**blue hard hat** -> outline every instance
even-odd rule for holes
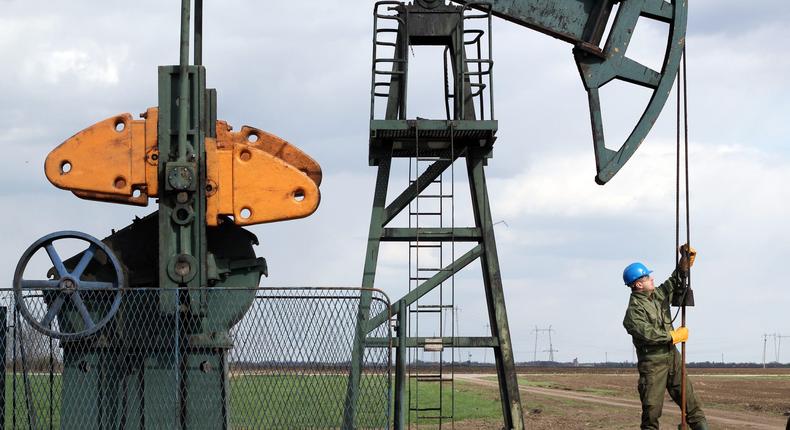
[[[635,262],[625,267],[623,274],[623,280],[626,285],[629,285],[641,277],[646,276],[652,273],[643,263],[639,262]]]

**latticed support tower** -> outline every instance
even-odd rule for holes
[[[505,428],[523,428],[523,418],[518,389],[512,348],[484,170],[496,139],[497,121],[493,119],[492,70],[490,30],[491,14],[483,4],[459,6],[424,0],[411,4],[390,1],[376,2],[375,11],[369,152],[369,163],[378,169],[362,284],[363,288],[374,288],[380,242],[408,242],[418,255],[423,248],[443,244],[468,243],[473,245],[467,252],[442,267],[426,268],[417,263],[416,272],[410,272],[410,292],[393,304],[392,315],[399,315],[399,327],[395,411],[395,427],[402,427],[410,410],[416,418],[427,417],[439,423],[452,419],[452,407],[426,406],[406,398],[406,349],[440,350],[447,348],[493,348],[499,384]],[[482,282],[489,319],[490,337],[459,337],[453,329],[448,337],[440,326],[437,337],[427,338],[405,327],[412,319],[406,315],[452,310],[454,304],[447,305],[445,301],[430,305],[420,305],[419,300],[432,291],[438,290],[459,271],[477,259],[482,267]],[[425,119],[407,114],[409,50],[413,46],[444,46],[446,80],[445,97],[447,117],[443,119]],[[453,223],[424,221],[433,214],[420,208],[420,201],[429,198],[428,191],[457,162],[466,166],[475,223],[471,226],[456,227]],[[378,345],[378,340],[367,336],[368,331],[386,321],[387,315],[371,315],[368,308],[369,296],[362,296],[358,317],[357,337],[348,392],[345,425],[350,429],[357,399],[364,348]],[[388,188],[393,158],[409,158],[416,171],[406,188],[388,200]],[[395,217],[408,208],[409,227],[387,227]],[[453,379],[443,374],[441,359],[439,373],[417,379],[434,379],[440,385]],[[387,102],[380,114],[378,100]]]

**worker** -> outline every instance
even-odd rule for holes
[[[631,290],[630,299],[623,323],[626,330],[632,337],[637,354],[639,375],[638,390],[642,404],[641,429],[658,429],[664,401],[664,390],[668,391],[672,399],[679,405],[681,404],[681,356],[674,345],[688,340],[688,332],[687,327],[673,328],[670,308],[673,295],[683,294],[684,283],[683,279],[688,273],[696,258],[696,251],[687,245],[682,245],[680,251],[682,256],[675,270],[669,278],[656,289],[651,272],[644,264],[637,262],[628,265],[623,272],[623,281]],[[686,389],[686,420],[691,430],[707,430],[707,420],[693,391],[691,382],[687,380]]]

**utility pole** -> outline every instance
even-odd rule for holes
[[[768,334],[764,334],[763,337],[764,344],[763,347],[763,367],[765,370],[766,366],[766,354],[767,344],[767,340],[769,336]]]
[[[536,326],[534,330],[535,334],[534,354],[533,357],[534,362],[537,362],[537,356],[538,348],[537,350],[538,340],[538,336],[539,332],[547,332],[549,341],[549,350],[543,350],[543,352],[548,352],[550,353],[549,357],[549,361],[554,361],[553,352],[557,352],[553,348],[551,334],[553,330],[550,324],[549,327],[545,329],[541,329]]]
[[[779,362],[780,349],[782,336],[778,333],[774,333],[774,337],[775,355],[775,362]]]
[[[788,336],[783,336],[778,333],[775,333],[768,335],[773,338],[774,356],[775,360],[774,360],[777,364],[779,361],[780,349],[782,336],[783,337],[787,337]]]
[[[790,338],[790,336],[784,335],[784,336],[779,333],[774,333],[770,335],[773,339],[775,362],[778,363],[780,362],[780,356],[781,342],[782,338]]]
[[[787,335],[775,334],[777,340],[776,343],[776,362],[779,363],[781,355],[780,354],[781,342],[782,338],[790,338],[790,335]]]

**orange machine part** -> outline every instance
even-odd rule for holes
[[[224,145],[206,138],[207,160],[208,193],[207,206],[207,225],[216,225],[221,214],[231,216],[237,225],[248,225],[306,217],[316,210],[320,201],[320,193],[316,182],[299,169],[257,147],[243,144]]]
[[[248,145],[262,150],[276,157],[297,168],[308,176],[319,186],[322,179],[322,172],[319,164],[308,155],[295,146],[275,135],[259,129],[243,125],[239,132],[232,132],[232,127],[222,120],[218,120],[216,125],[217,135],[217,139],[221,145],[231,144]]]
[[[236,224],[247,225],[306,217],[316,210],[320,200],[321,168],[313,159],[296,147],[274,135],[261,130],[245,126],[235,134],[225,121],[217,121],[217,139],[206,138],[207,178],[207,225],[217,225],[221,215],[231,216]],[[45,162],[46,177],[57,187],[70,190],[80,198],[146,206],[149,198],[158,196],[158,137],[157,132],[158,108],[149,108],[141,120],[133,120],[131,114],[121,114],[102,121],[76,134],[50,152]]]
[[[131,114],[126,113],[109,118],[79,132],[51,151],[45,162],[45,173],[50,182],[57,187],[73,191],[79,197],[94,200],[110,201],[145,206],[149,198],[157,195],[157,162],[146,163],[146,158],[155,153],[158,111],[155,107],[146,112],[144,120],[133,120]]]

